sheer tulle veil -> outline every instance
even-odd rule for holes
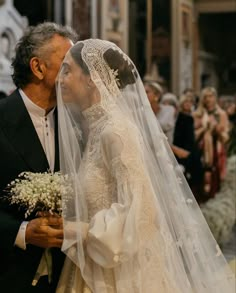
[[[63,77],[65,69],[63,64],[58,77],[57,91],[60,159],[61,172],[67,175],[73,191],[67,197],[63,199],[64,241],[62,249],[74,265],[70,277],[71,283],[76,282],[78,267],[82,277],[92,292],[110,292],[105,285],[104,270],[111,270],[117,292],[162,292],[157,289],[150,291],[143,284],[154,282],[156,277],[147,264],[149,259],[161,259],[163,264],[160,268],[173,285],[175,292],[201,292],[210,293],[235,292],[235,280],[219,247],[214,239],[195,199],[177,163],[166,139],[151,109],[144,87],[137,70],[130,58],[111,42],[94,39],[77,42],[68,53],[73,57],[75,53],[80,60],[78,65],[86,75],[90,77],[99,92],[100,100],[84,112],[90,111],[90,115],[96,124],[96,120],[104,116],[109,117],[100,132],[112,121],[119,120],[120,124],[131,125],[129,129],[133,129],[122,141],[122,150],[128,148],[135,165],[136,158],[132,155],[138,153],[139,159],[138,168],[125,169],[126,174],[126,181],[120,179],[123,169],[113,171],[112,175],[117,182],[116,187],[117,196],[111,207],[105,209],[90,217],[82,176],[84,161],[84,156],[90,132],[90,126],[87,122],[86,116],[75,101],[65,100],[63,94]],[[102,224],[110,217],[116,221],[116,213],[119,209],[119,224],[123,228],[112,231],[111,239],[121,238],[117,253],[119,262],[113,256],[114,262],[104,267],[106,255],[106,246],[94,253],[93,243],[94,239],[93,230],[103,215]],[[141,218],[139,226],[135,223]],[[109,141],[105,148],[110,148]],[[120,148],[117,143],[114,148]],[[123,160],[123,166],[127,161]],[[145,229],[141,229],[142,224]]]

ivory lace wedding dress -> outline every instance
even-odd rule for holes
[[[71,292],[118,293],[234,293],[234,278],[217,244],[212,235],[176,161],[150,107],[143,85],[131,60],[115,45],[110,42],[92,39],[79,42],[67,54],[77,54],[85,67],[100,94],[101,100],[85,110],[81,112],[77,105],[65,102],[63,96],[63,85],[59,75],[58,94],[58,102],[60,161],[61,171],[69,177],[73,190],[72,197],[63,201],[64,238],[62,250],[67,254],[57,291],[67,293]],[[109,65],[114,59],[108,62],[106,53],[113,51],[117,54],[119,70]],[[118,80],[123,62],[131,68],[126,78]],[[63,75],[63,65],[60,74]]]
[[[100,105],[94,105],[83,113],[89,127],[89,134],[87,144],[80,167],[80,181],[84,190],[88,208],[88,220],[91,222],[85,243],[87,252],[87,264],[89,271],[97,271],[105,282],[101,284],[95,283],[94,288],[95,292],[123,293],[138,292],[159,292],[166,293],[181,292],[171,279],[165,256],[169,252],[163,245],[163,238],[160,227],[160,221],[153,208],[153,199],[151,186],[144,167],[145,163],[142,156],[141,147],[142,142],[136,127],[129,122],[122,114],[114,110],[109,114],[105,114]],[[91,292],[82,278],[80,269],[67,260],[62,276],[61,282],[69,286],[64,292]],[[131,258],[132,266],[136,266],[138,271],[141,264],[144,276],[129,276],[129,269],[127,273],[131,282],[125,287],[121,287],[116,282],[114,276],[119,273],[119,264],[126,261],[129,268],[129,258]],[[129,226],[126,234],[123,230],[127,212],[122,196],[123,192],[130,195],[130,203],[138,216],[131,221],[137,234],[143,238],[138,240],[129,233]],[[147,244],[138,251],[136,240]],[[111,153],[110,147],[113,143],[115,147]],[[159,235],[158,239],[153,237],[155,232]],[[152,250],[159,251],[154,256]],[[192,292],[188,283],[189,289],[185,292]],[[146,279],[145,273],[149,273]],[[133,194],[136,198],[132,199]],[[71,278],[72,282],[68,282]]]

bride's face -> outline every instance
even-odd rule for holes
[[[79,65],[75,63],[69,51],[66,55],[61,68],[59,79],[61,87],[63,100],[66,102],[73,102],[78,103],[82,111],[83,110],[88,102],[89,97],[91,94],[89,91],[89,83],[91,82],[90,77],[89,75],[85,74]]]

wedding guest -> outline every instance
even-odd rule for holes
[[[152,82],[145,82],[144,87],[145,85],[145,90],[150,103],[152,109],[163,131],[167,137],[169,143],[175,155],[180,159],[186,159],[189,155],[189,151],[186,150],[173,144],[175,123],[176,122],[177,104],[177,99],[174,95],[169,93],[162,96],[162,89],[160,85],[156,83]],[[173,102],[169,103],[169,96],[172,101]],[[174,108],[173,106],[175,101],[176,105]],[[164,104],[163,104],[163,96],[164,98]]]
[[[199,105],[197,109],[193,114],[195,122],[195,135],[199,148],[201,151],[202,160],[204,165],[204,192],[207,197],[214,197],[215,193],[220,190],[220,182],[224,179],[226,171],[226,143],[229,138],[229,121],[226,112],[217,104],[217,92],[215,88],[211,87],[207,87],[202,90]]]
[[[174,131],[177,117],[178,113],[178,101],[176,96],[172,93],[168,92],[163,95],[161,101],[161,105],[164,107],[171,107],[173,112],[174,123],[173,127],[171,131],[172,137],[171,144],[171,148],[177,158],[182,159],[186,159],[189,155],[190,154],[188,150],[184,149],[183,148],[178,146],[173,143],[174,137]]]
[[[190,97],[192,99],[193,103],[193,109],[196,109],[198,105],[199,101],[199,99],[198,94],[197,96],[193,88],[187,88],[183,91],[183,95],[186,96]]]
[[[179,102],[176,95],[175,95],[172,93],[168,92],[164,94],[161,101],[162,104],[167,106],[171,106],[173,107],[175,111],[174,114],[175,112],[175,118],[178,112]]]
[[[187,157],[183,158],[178,157],[178,154],[176,154],[176,158],[179,163],[184,167],[184,173],[190,187],[195,197],[198,202],[203,202],[203,193],[202,189],[203,183],[203,168],[202,164],[200,160],[200,153],[197,147],[194,134],[194,121],[192,115],[191,116],[193,102],[191,97],[187,95],[181,95],[179,102],[179,108],[177,116],[175,125],[173,145],[181,148],[189,152],[189,154]]]
[[[191,96],[187,94],[183,94],[180,98],[179,103],[179,109],[181,113],[184,113],[188,115],[191,115],[193,110],[194,102],[192,96]]]
[[[163,91],[161,86],[158,83],[154,82],[145,82],[144,86],[145,86],[146,93],[150,103],[152,109],[163,131],[167,137],[170,144],[172,144],[173,140],[173,134],[175,122],[174,111],[173,107],[166,105],[161,104],[161,99]]]
[[[73,30],[53,23],[46,22],[33,27],[29,27],[16,46],[16,54],[12,64],[13,70],[13,80],[17,88],[11,95],[0,101],[0,193],[1,197],[0,206],[0,233],[1,237],[0,246],[0,291],[13,293],[54,292],[63,262],[63,256],[59,249],[62,243],[63,233],[61,227],[61,218],[50,216],[24,218],[24,210],[16,205],[10,206],[7,200],[6,186],[23,171],[42,172],[59,170],[58,146],[57,139],[56,99],[55,80],[62,61],[66,53],[77,37]],[[47,259],[43,248],[51,248],[51,254]],[[45,258],[51,262],[46,263]]]
[[[230,125],[230,130],[229,141],[227,150],[227,154],[230,156],[231,155],[236,154],[236,95],[234,101],[227,107],[226,111],[229,119]]]

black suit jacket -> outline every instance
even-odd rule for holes
[[[18,176],[22,171],[44,172],[49,169],[47,159],[39,139],[28,112],[18,91],[15,91],[8,97],[0,101],[0,292],[20,293],[31,292],[31,283],[40,261],[43,251],[41,248],[32,245],[28,245],[25,251],[13,245],[20,226],[24,218],[24,213],[9,205],[1,199],[5,195],[4,190],[7,184]],[[63,255],[59,249],[53,249],[53,281],[56,284],[64,259]],[[55,170],[59,170],[57,130],[55,136]],[[55,119],[55,124],[57,127],[57,119]]]

